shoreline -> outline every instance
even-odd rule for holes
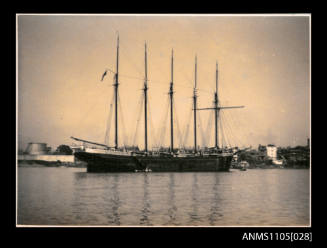
[[[52,161],[34,160],[18,160],[17,163],[18,167],[37,167],[41,168],[48,167],[67,167],[74,168],[87,168],[87,166],[85,162],[73,162],[75,163],[69,162]],[[265,165],[263,166],[251,166],[246,169],[263,169],[261,170],[268,169],[310,169],[310,167],[304,166],[281,167],[280,167],[269,165]],[[237,170],[239,170],[239,168],[235,168],[231,167],[230,169]]]
[[[86,163],[82,162],[67,162],[53,161],[35,160],[17,160],[17,166],[20,167],[63,167],[82,168],[86,168]]]

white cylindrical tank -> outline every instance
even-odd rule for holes
[[[47,144],[45,143],[29,143],[26,149],[26,153],[32,155],[48,154],[47,153]]]

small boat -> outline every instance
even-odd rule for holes
[[[135,170],[135,172],[152,172],[152,170],[148,168],[147,168],[143,170]]]
[[[246,161],[242,161],[239,163],[240,171],[246,171],[247,169],[248,166],[249,168],[249,163]]]
[[[275,165],[283,165],[283,160],[276,160],[278,159],[274,160],[271,162]]]

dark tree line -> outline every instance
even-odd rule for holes
[[[58,146],[55,152],[55,154],[66,155],[71,155],[73,154],[73,150],[68,146],[66,145],[62,145]]]

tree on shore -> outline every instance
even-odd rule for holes
[[[72,150],[69,146],[65,145],[62,145],[58,146],[55,152],[55,154],[70,155],[72,155],[73,151]]]

